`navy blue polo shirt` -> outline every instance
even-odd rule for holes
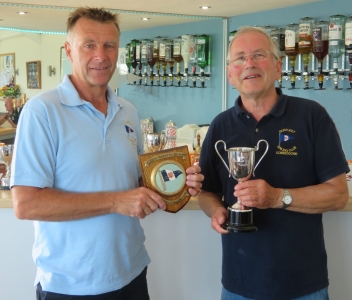
[[[215,143],[219,140],[225,141],[227,149],[233,147],[255,147],[260,139],[265,139],[269,145],[268,151],[255,171],[255,179],[263,179],[273,187],[284,188],[296,188],[319,184],[348,171],[349,169],[335,125],[325,109],[315,101],[283,95],[280,89],[276,89],[279,96],[278,101],[271,111],[258,122],[254,119],[252,115],[241,108],[242,103],[240,97],[236,100],[235,106],[219,114],[212,122],[202,146],[200,165],[205,178],[203,182],[203,190],[223,195],[225,208],[237,202],[233,194],[237,181],[233,179],[215,151]],[[278,209],[255,209],[253,211],[255,225],[259,228],[257,232],[247,233],[231,233],[222,236],[223,252],[222,283],[227,290],[245,297],[260,300],[280,300],[296,298],[311,293],[328,286],[327,259],[323,235],[322,214],[307,214]],[[265,143],[260,143],[259,149],[255,154],[256,162],[260,159],[266,148]],[[218,143],[217,149],[228,165],[228,158],[222,143]]]

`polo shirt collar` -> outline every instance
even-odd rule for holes
[[[66,74],[63,79],[62,83],[57,87],[61,103],[68,106],[78,106],[87,104],[87,101],[82,100],[79,95],[76,89],[72,83],[69,77],[70,76]],[[113,105],[115,107],[120,108],[124,105],[123,104],[111,88],[108,85],[107,90],[107,97],[109,104]]]
[[[286,106],[287,100],[287,99],[286,95],[283,94],[280,88],[276,88],[276,93],[277,93],[279,97],[277,102],[272,109],[268,114],[268,115],[272,115],[276,117],[277,117],[281,116],[284,112]],[[246,114],[247,115],[248,113],[242,107],[242,103],[241,96],[240,96],[236,99],[235,104],[235,111],[238,116]]]

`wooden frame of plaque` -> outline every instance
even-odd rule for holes
[[[166,204],[166,212],[176,213],[188,202],[191,196],[188,192],[189,187],[186,184],[186,169],[191,166],[190,159],[187,146],[178,147],[139,155],[139,159],[144,183],[145,186],[159,194],[163,199]]]

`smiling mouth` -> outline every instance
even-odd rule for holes
[[[259,75],[249,75],[251,76],[246,76],[244,79],[244,80],[249,79],[257,78],[261,76]]]
[[[98,68],[91,68],[92,70],[96,70],[100,71],[109,69],[109,67],[100,67]]]

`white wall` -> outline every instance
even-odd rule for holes
[[[21,89],[21,93],[26,93],[27,98],[30,98],[43,91],[54,88],[60,83],[60,49],[64,44],[66,37],[65,35],[36,34],[37,39],[39,37],[39,43],[34,39],[29,38],[35,34],[27,34],[28,36],[24,35],[0,41],[0,53],[15,53],[15,68],[19,70],[19,75],[16,75],[16,84],[19,84]],[[41,69],[42,89],[27,89],[26,62],[30,61],[41,61]],[[56,75],[49,77],[49,65],[56,68]],[[5,111],[3,104],[0,102],[0,113]]]
[[[148,281],[151,300],[215,300],[220,298],[221,282],[221,247],[220,236],[213,231],[210,226],[210,220],[200,211],[181,211],[175,214],[158,211],[141,222],[147,239],[146,246],[152,260],[148,272]],[[20,221],[14,218],[13,209],[0,209],[0,300],[35,300],[35,291],[33,285],[35,274],[35,268],[31,256],[31,249],[33,242],[33,227],[31,221]],[[352,212],[329,212],[324,214],[324,223],[330,282],[330,300],[343,300],[352,299],[352,286],[350,282],[352,277],[352,235],[350,229],[352,225]]]

